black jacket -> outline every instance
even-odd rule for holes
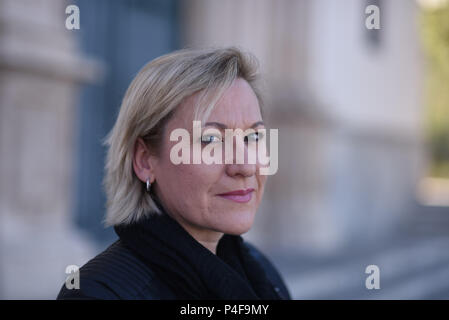
[[[80,289],[67,289],[64,283],[56,299],[153,299],[157,300],[176,299],[176,297],[170,288],[164,284],[161,280],[137,255],[124,245],[123,241],[117,240],[104,251],[88,262],[80,268]],[[281,277],[275,268],[264,255],[248,242],[243,242],[251,256],[261,265],[273,287],[281,299],[290,299],[289,293]]]

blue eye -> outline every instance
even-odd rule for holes
[[[261,132],[255,132],[250,134],[244,137],[245,141],[245,142],[252,141],[258,141],[263,138],[263,133]]]
[[[214,142],[220,142],[222,141],[221,138],[213,135],[204,135],[206,136],[202,136],[201,141],[202,143],[207,144]]]

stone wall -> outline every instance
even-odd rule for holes
[[[73,34],[65,28],[65,2],[52,0],[30,1],[1,0],[0,5],[0,208],[0,297],[9,299],[16,298],[54,298],[65,278],[65,267],[70,264],[82,264],[95,253],[95,246],[74,228],[71,218],[72,199],[74,187],[73,162],[75,149],[74,132],[76,128],[76,108],[80,83],[98,80],[100,68],[96,63],[81,56]]]

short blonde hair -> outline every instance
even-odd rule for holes
[[[262,113],[262,100],[260,85],[260,77],[258,71],[258,60],[252,55],[234,47],[219,48],[184,49],[167,54],[153,60],[144,66],[131,83],[124,96],[116,123],[106,138],[104,143],[108,148],[105,170],[104,186],[107,198],[105,222],[106,226],[132,223],[151,213],[160,213],[150,194],[146,190],[145,184],[138,179],[133,170],[133,153],[136,141],[141,136],[149,147],[157,153],[159,150],[165,125],[185,98],[201,91],[199,102],[195,108],[194,119],[198,119],[199,114],[204,120],[210,113],[215,103],[236,78],[244,78],[250,85],[258,98]]]

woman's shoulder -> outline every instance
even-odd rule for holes
[[[118,239],[105,250],[89,261],[79,269],[79,289],[68,289],[64,283],[56,299],[170,299],[172,294],[155,276],[153,271],[147,266],[130,250]]]
[[[79,289],[68,289],[64,283],[56,299],[105,299],[109,300],[114,299],[175,299],[173,293],[157,278],[152,270],[136,255],[130,250],[119,240],[117,240],[105,250],[89,261],[79,269]],[[245,241],[243,243],[248,252],[258,263],[262,267],[273,286],[280,296],[284,299],[290,299],[290,295],[281,276],[276,268],[264,254],[249,242]]]
[[[268,278],[273,285],[276,292],[280,295],[282,299],[291,299],[290,294],[281,275],[277,269],[272,263],[267,256],[262,253],[257,247],[250,243],[244,240],[243,244],[247,249],[249,254],[258,262],[265,272]]]

